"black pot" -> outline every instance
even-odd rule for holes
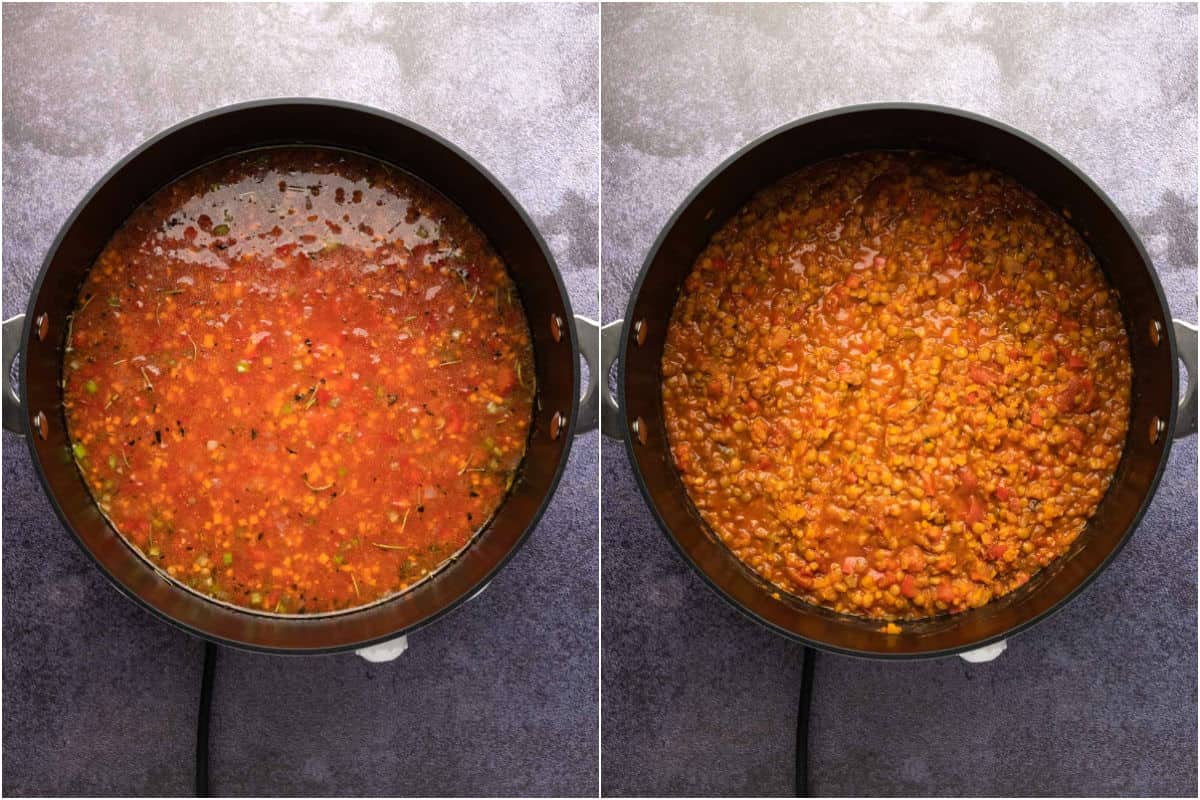
[[[566,465],[572,434],[596,427],[596,396],[579,399],[580,354],[594,367],[599,339],[594,322],[572,317],[569,300],[553,259],[531,220],[498,181],[460,149],[435,134],[395,116],[353,104],[325,100],[281,99],[240,104],[206,113],[155,136],[117,164],[82,200],[53,243],[35,284],[26,315],[4,322],[4,428],[25,435],[36,471],[56,512],[84,549],[120,591],[156,615],[192,633],[223,644],[272,652],[315,653],[360,648],[394,638],[438,618],[480,590],[514,553],[542,515]],[[189,171],[223,156],[261,146],[303,144],[341,148],[385,161],[426,181],[456,203],[483,231],[510,269],[529,320],[535,353],[538,394],[526,458],[511,493],[493,520],[459,559],[405,593],[364,609],[310,617],[268,615],[217,603],[164,578],[111,528],[94,503],[68,453],[60,383],[67,318],[86,274],[98,253],[138,205]],[[8,385],[9,368],[18,352],[21,356],[20,397]]]
[[[663,229],[647,257],[628,304],[624,321],[606,327],[601,338],[606,369],[619,356],[618,402],[607,396],[602,411],[604,432],[623,439],[647,503],[675,546],[712,588],[748,616],[789,637],[834,652],[880,658],[930,657],[986,648],[1045,618],[1075,596],[1111,562],[1140,520],[1158,485],[1173,437],[1195,433],[1196,327],[1172,321],[1158,280],[1142,244],[1121,213],[1094,183],[1057,153],[1019,131],[980,116],[951,109],[911,104],[876,104],[826,112],[786,125],[748,144],[718,167],[691,192]],[[743,564],[711,532],[695,510],[673,466],[664,429],[660,364],[667,326],[680,286],[709,238],[757,191],[806,165],[841,155],[874,149],[917,149],[956,155],[1009,174],[1055,208],[1066,211],[1116,289],[1130,340],[1133,366],[1131,418],[1124,453],[1110,487],[1091,522],[1069,552],[1019,590],[980,609],[905,624],[900,635],[882,633],[878,622],[835,613],[780,592]],[[1190,378],[1186,400],[1178,403],[1178,359],[1185,360]]]

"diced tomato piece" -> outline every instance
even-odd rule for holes
[[[968,524],[972,524],[983,521],[984,517],[984,507],[976,495],[972,494],[968,501],[968,505],[965,516],[965,520]]]
[[[969,378],[980,385],[990,386],[999,382],[999,376],[989,369],[976,365],[972,365],[968,371]]]
[[[1057,399],[1057,404],[1060,411],[1065,412],[1090,410],[1095,398],[1093,381],[1088,376],[1073,377],[1064,391],[1060,393]]]
[[[954,594],[952,585],[949,579],[945,579],[937,588],[937,598],[946,603],[951,603],[954,599]]]
[[[900,589],[901,593],[907,598],[911,598],[915,597],[917,593],[916,580],[914,576],[907,573],[901,582]]]
[[[901,550],[899,554],[899,562],[902,569],[909,572],[919,572],[925,568],[926,564],[925,556],[921,549],[915,545],[909,545]]]
[[[995,543],[990,545],[987,551],[987,557],[993,561],[1002,558],[1008,549],[1008,545],[1003,543]]]
[[[843,573],[847,575],[860,572],[866,569],[867,565],[867,561],[864,557],[858,556],[847,556],[843,559],[842,566]]]
[[[846,279],[846,283],[849,288],[853,289],[857,289],[861,284],[861,280],[858,275],[851,275]]]
[[[968,234],[966,230],[964,229],[957,234],[948,247],[949,252],[957,253],[961,249],[967,238]]]
[[[1044,422],[1044,418],[1039,409],[1035,408],[1031,410],[1030,418],[1031,424],[1037,427],[1042,427]]]
[[[969,492],[974,491],[978,485],[978,479],[970,468],[964,466],[958,470],[959,483],[961,488]]]
[[[511,367],[506,365],[498,369],[496,389],[499,394],[506,395],[510,393],[515,387],[517,383],[517,378],[515,370]]]
[[[1086,366],[1086,362],[1078,356],[1074,354],[1070,354],[1067,359],[1067,364],[1068,368],[1076,371],[1084,369]]]
[[[1007,501],[1012,495],[1011,490],[1003,485],[1001,485],[996,488],[995,493],[998,499],[1002,501]]]

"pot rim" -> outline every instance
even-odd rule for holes
[[[523,546],[544,515],[563,477],[572,447],[579,406],[580,385],[579,346],[574,325],[565,325],[571,350],[572,398],[568,424],[563,426],[566,437],[561,455],[545,492],[524,531],[478,581],[445,605],[414,624],[363,640],[313,648],[288,648],[264,645],[219,636],[180,621],[143,599],[112,574],[90,549],[67,518],[50,485],[35,445],[34,433],[29,414],[27,357],[36,326],[25,324],[21,342],[20,389],[23,433],[42,490],[60,521],[84,553],[119,593],[157,618],[198,638],[247,651],[287,655],[319,655],[366,648],[409,634],[440,619],[480,593]],[[37,304],[48,270],[65,238],[101,189],[145,151],[179,131],[221,116],[257,109],[290,106],[337,109],[372,116],[406,128],[446,148],[472,168],[500,194],[530,232],[548,266],[568,320],[575,318],[560,270],[539,229],[513,195],[489,170],[456,144],[429,129],[396,114],[354,102],[325,98],[292,96],[245,101],[217,107],[187,118],[145,139],[114,164],[87,191],[62,224],[45,256],[32,286],[24,318],[35,320]],[[345,619],[360,611],[374,611],[390,602],[403,602],[404,591],[387,600],[338,615]],[[283,621],[302,624],[309,617],[293,614]],[[329,615],[313,615],[313,623],[325,622]],[[253,613],[239,608],[225,609],[240,613]],[[183,593],[183,588],[172,585],[170,590]],[[350,152],[362,152],[351,147],[343,147]],[[384,160],[365,152],[364,156]],[[249,145],[246,151],[261,145]],[[302,138],[294,144],[303,145]]]
[[[1114,546],[1084,579],[1050,607],[999,633],[964,644],[917,652],[895,653],[851,649],[811,639],[772,622],[735,599],[711,578],[682,546],[661,513],[638,464],[634,439],[626,417],[627,354],[634,327],[626,323],[622,328],[618,357],[617,386],[621,437],[639,489],[663,534],[707,587],[747,617],[786,638],[823,651],[859,658],[892,661],[930,659],[963,653],[1006,640],[1035,626],[1066,606],[1108,568],[1140,524],[1157,491],[1168,462],[1178,415],[1178,402],[1172,402],[1159,464],[1133,519]],[[727,157],[694,186],[664,224],[647,253],[626,305],[624,320],[632,320],[646,278],[664,242],[681,217],[705,188],[743,157],[766,142],[802,126],[829,118],[881,111],[908,111],[959,118],[986,125],[1038,149],[1069,171],[1100,200],[1132,242],[1149,277],[1165,319],[1170,320],[1169,309],[1159,278],[1140,238],[1110,197],[1091,179],[1060,153],[1019,129],[980,114],[946,106],[906,102],[875,102],[828,109],[788,122],[754,138]],[[1172,324],[1163,324],[1172,364],[1172,385],[1177,395],[1179,380],[1178,349]]]

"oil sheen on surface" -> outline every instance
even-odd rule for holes
[[[1009,178],[959,162],[922,154],[868,153],[814,165],[758,194],[714,236],[689,275],[673,313],[662,362],[664,411],[674,460],[691,498],[704,520],[742,561],[782,589],[839,612],[891,620],[919,618],[981,606],[1019,587],[1071,546],[1101,501],[1120,458],[1129,417],[1131,370],[1128,341],[1116,300],[1090,251],[1069,224]]]
[[[534,398],[533,356],[527,324],[514,284],[481,232],[451,202],[411,176],[359,156],[318,148],[279,148],[231,157],[202,168],[164,189],[137,210],[102,252],[81,290],[64,360],[65,404],[74,457],[96,500],[120,533],[158,567],[199,592],[237,605],[284,614],[325,612],[362,605],[406,589],[463,548],[500,506],[524,454]]]

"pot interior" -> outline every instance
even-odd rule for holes
[[[627,426],[638,420],[640,436],[627,436],[627,448],[647,500],[677,548],[721,595],[752,617],[786,635],[830,650],[875,657],[933,656],[970,649],[1004,637],[1040,619],[1078,592],[1113,558],[1140,519],[1165,465],[1177,403],[1177,366],[1166,302],[1142,246],[1120,213],[1089,180],[1059,156],[1017,132],[981,118],[949,110],[914,106],[875,106],[819,115],[770,133],[733,156],[693,192],[668,223],[649,255],[627,311],[618,385]],[[845,154],[877,149],[929,151],[957,156],[1009,174],[1067,217],[1093,251],[1118,295],[1130,342],[1133,370],[1130,425],[1122,456],[1111,485],[1092,520],[1068,552],[1018,590],[977,610],[903,623],[900,635],[882,633],[882,622],[840,614],[807,603],[774,587],[740,562],[702,522],[676,472],[668,450],[663,419],[660,363],[669,319],[682,282],[711,236],[757,191],[807,165]],[[640,322],[646,338],[640,346],[628,332]],[[1157,345],[1150,332],[1153,324],[1160,325]],[[1160,422],[1166,426],[1157,436],[1150,435]]]
[[[49,422],[45,440],[30,428],[33,457],[52,503],[84,548],[120,590],[160,616],[192,632],[231,645],[282,652],[319,652],[358,647],[389,638],[428,622],[480,590],[515,551],[540,516],[564,468],[578,394],[579,368],[569,303],[553,261],[532,223],[506,191],[463,152],[415,125],[360,107],[325,101],[268,101],[220,110],[189,121],[151,140],[115,167],[82,202],[53,245],[33,293],[27,319],[47,315],[48,333],[44,341],[28,331],[22,358],[24,409],[31,417],[41,411]],[[265,615],[216,602],[166,581],[115,532],[96,507],[69,455],[59,378],[69,314],[88,270],[104,245],[135,209],[158,190],[201,165],[227,155],[263,147],[298,144],[343,149],[385,161],[424,180],[457,204],[486,235],[512,273],[529,321],[535,354],[538,390],[525,460],[504,505],[464,552],[430,578],[395,597],[361,609],[317,617]],[[553,425],[555,414],[562,414],[567,424]]]

